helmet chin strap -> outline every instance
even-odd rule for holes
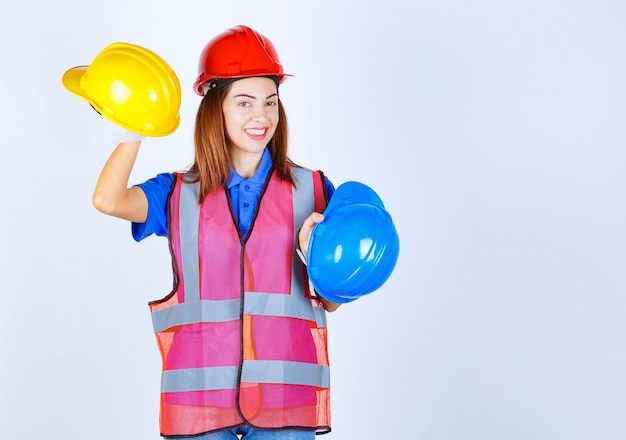
[[[296,250],[296,252],[302,262],[305,266],[307,265],[306,258],[302,252],[298,247]]]

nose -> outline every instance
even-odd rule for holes
[[[268,111],[268,107],[261,105],[262,106],[257,106],[254,111],[253,118],[254,121],[258,121],[263,122],[267,121],[268,117],[267,115]]]

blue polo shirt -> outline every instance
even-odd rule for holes
[[[264,151],[258,170],[252,177],[245,179],[233,169],[227,185],[235,216],[243,236],[247,234],[253,219],[262,189],[272,165],[271,156],[267,147]],[[168,205],[167,200],[175,177],[175,173],[163,173],[138,185],[144,192],[148,201],[148,215],[145,223],[132,223],[132,235],[137,242],[153,234],[160,236],[168,236],[167,220],[168,216]],[[334,193],[334,185],[326,178],[326,186],[329,197]]]

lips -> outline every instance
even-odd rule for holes
[[[252,129],[245,129],[245,131],[248,136],[249,137],[254,140],[263,140],[265,137],[267,132],[267,128],[256,128]]]

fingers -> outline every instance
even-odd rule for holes
[[[305,220],[301,228],[299,236],[301,240],[305,238],[308,242],[308,238],[314,226],[319,222],[323,221],[324,217],[321,213],[314,212]]]
[[[322,221],[323,221],[324,217],[321,213],[314,212],[304,221],[302,229],[308,228],[309,232],[310,232],[315,225],[316,224]]]

